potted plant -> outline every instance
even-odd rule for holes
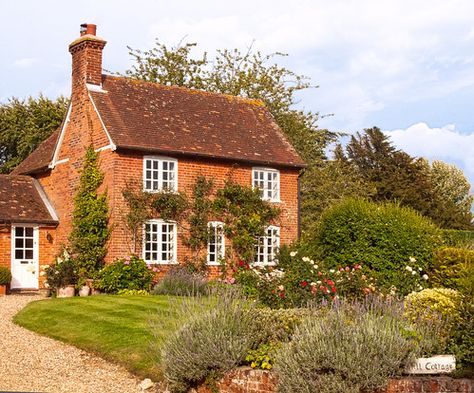
[[[8,287],[12,278],[10,270],[6,267],[0,266],[0,296],[2,296],[6,295]]]
[[[56,259],[56,263],[53,264],[46,268],[47,284],[51,289],[56,291],[57,297],[73,297],[75,294],[75,285],[78,281],[78,277],[76,269],[76,265],[73,259],[69,258],[69,255],[65,250],[62,255]]]

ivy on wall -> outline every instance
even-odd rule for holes
[[[229,178],[222,188],[215,189],[213,181],[201,175],[196,179],[190,196],[181,192],[177,193],[166,191],[151,193],[144,191],[137,185],[128,185],[122,192],[128,206],[128,210],[125,215],[125,223],[132,236],[135,251],[139,250],[143,225],[149,219],[160,218],[166,221],[174,221],[184,229],[183,241],[190,249],[193,257],[187,262],[198,268],[205,268],[205,258],[209,235],[208,222],[212,220],[224,222],[224,232],[227,238],[232,239],[231,243],[226,249],[226,262],[231,263],[239,260],[253,261],[256,239],[265,234],[265,228],[277,219],[280,214],[280,209],[261,199],[259,191],[248,187],[237,184]]]
[[[110,230],[108,224],[108,205],[106,193],[99,194],[98,190],[103,181],[104,176],[98,166],[98,153],[94,151],[93,147],[89,146],[86,151],[82,170],[78,190],[74,199],[74,206],[72,222],[72,229],[69,239],[69,248],[79,270],[79,275],[89,278],[98,270],[103,266],[105,256],[107,252],[106,245],[110,235]]]

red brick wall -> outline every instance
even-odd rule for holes
[[[470,393],[473,391],[474,381],[470,379],[455,379],[448,377],[407,377],[403,378],[390,380],[386,389],[378,391],[377,393]],[[276,393],[277,378],[275,374],[271,372],[259,370],[253,370],[249,368],[240,368],[230,372],[216,384],[220,393]],[[211,390],[203,386],[197,389],[197,393],[210,393]]]
[[[0,227],[0,266],[5,266],[3,267],[11,268],[11,226],[2,224]]]
[[[113,177],[114,183],[112,222],[115,223],[110,245],[108,260],[123,256],[133,252],[141,253],[141,248],[134,250],[131,235],[127,231],[123,221],[127,206],[122,195],[122,190],[129,184],[138,184],[141,188],[143,173],[143,154],[121,154],[117,153]],[[243,166],[210,159],[206,160],[178,157],[173,157],[178,159],[178,190],[191,194],[193,186],[198,176],[203,175],[207,178],[214,180],[215,188],[219,188],[223,186],[226,179],[230,177],[237,183],[248,186],[252,186],[252,165]],[[281,216],[275,224],[280,227],[281,244],[289,244],[298,238],[298,191],[297,186],[298,170],[281,169],[280,174],[280,196],[281,202],[276,204],[283,210]],[[183,243],[182,235],[184,234],[182,230],[178,229],[178,259],[181,263],[186,257],[191,257],[190,251]]]

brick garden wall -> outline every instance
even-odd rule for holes
[[[373,393],[473,393],[474,380],[469,379],[455,379],[448,377],[407,377],[390,380],[387,388]],[[275,374],[271,372],[246,368],[240,368],[230,372],[216,384],[220,393],[276,393],[277,378]],[[211,390],[206,387],[201,387],[197,389],[197,393],[211,393]]]

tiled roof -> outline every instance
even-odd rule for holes
[[[42,171],[47,168],[49,164],[52,160],[56,143],[60,133],[60,128],[53,132],[51,136],[44,141],[24,160],[12,171],[12,175],[25,174],[29,174]]]
[[[167,154],[183,154],[234,160],[255,163],[303,168],[304,163],[284,135],[266,108],[260,101],[250,100],[238,97],[146,82],[121,77],[103,76],[103,92],[90,89],[90,93],[110,136],[116,147]]]
[[[212,93],[173,86],[168,86],[120,77],[103,76],[103,91],[90,90],[90,95],[113,142],[118,148],[136,150],[162,154],[180,154],[248,162],[253,164],[282,166],[301,168],[305,165],[274,120],[269,112],[261,102],[228,95]],[[46,169],[52,160],[56,144],[60,133],[59,128],[17,167],[11,174],[31,174]]]
[[[57,224],[57,220],[53,218],[46,205],[45,197],[38,182],[34,179],[28,176],[14,175],[0,175],[0,222],[15,223],[34,223]]]

